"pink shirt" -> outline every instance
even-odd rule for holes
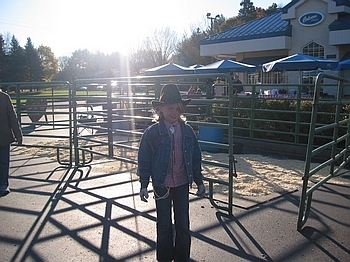
[[[165,179],[165,187],[177,187],[189,183],[185,167],[183,151],[183,144],[182,146],[183,140],[182,133],[180,124],[178,121],[173,124],[170,124],[165,121],[166,126],[170,137],[172,146],[171,145],[170,162],[168,170],[168,173]],[[172,125],[174,129],[173,135],[169,129]]]

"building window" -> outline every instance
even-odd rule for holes
[[[248,73],[247,79],[247,83],[250,84],[257,84],[261,83],[260,78],[260,74],[258,73]]]
[[[286,73],[285,72],[277,71],[276,72],[272,71],[272,72],[265,73],[263,74],[263,78],[261,82],[264,84],[275,84],[288,83],[288,77]]]
[[[314,71],[304,71],[303,74],[303,84],[307,84],[303,87],[303,91],[307,94],[313,90],[314,82],[315,84],[316,77],[319,72],[318,70]],[[311,42],[311,43],[304,47],[303,50],[303,54],[321,58],[324,58],[325,54],[324,53],[324,46],[318,44],[314,42]]]
[[[313,56],[315,57],[324,58],[324,46],[318,44],[314,42],[311,42],[311,43],[304,47],[303,50],[303,54]]]

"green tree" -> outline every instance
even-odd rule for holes
[[[107,78],[115,76],[124,76],[128,74],[126,70],[127,66],[126,60],[121,54],[117,52],[110,54],[106,55],[100,52],[94,53],[91,52],[86,49],[82,50],[78,50],[74,52],[71,57],[66,56],[64,57],[59,57],[59,70],[58,74],[53,78],[56,80],[69,81],[71,82],[79,78]]]
[[[26,81],[26,67],[25,69],[26,59],[24,49],[20,46],[18,41],[15,37],[14,34],[11,39],[10,48],[8,56],[8,70],[7,72],[5,81],[18,82],[22,82]]]
[[[7,61],[6,63],[7,58],[5,50],[5,42],[2,34],[0,34],[0,82],[4,81],[4,77],[7,70]]]
[[[282,6],[279,6],[275,3],[272,4],[272,5],[268,7],[265,11],[266,15],[268,15],[276,12],[277,11],[281,10],[282,8]]]
[[[70,78],[66,79],[71,82],[79,78],[85,78],[88,72],[88,65],[90,64],[91,58],[90,52],[86,49],[82,50],[80,49],[72,53],[70,60],[69,58],[68,67],[65,69],[68,70],[68,77]]]
[[[42,81],[44,73],[42,63],[39,55],[37,50],[35,49],[30,37],[27,37],[27,42],[25,46],[25,65],[26,81],[34,82],[37,81]]]
[[[242,24],[248,22],[257,18],[257,16],[256,9],[253,3],[249,0],[242,0],[240,4],[241,8],[238,13],[238,18],[241,22]]]
[[[130,74],[130,70],[128,61],[128,57],[127,57],[123,55],[118,52],[114,52],[114,53],[107,55],[103,63],[104,69],[109,74],[108,77],[117,76],[126,76]]]
[[[58,72],[58,61],[51,49],[50,47],[42,45],[40,45],[37,50],[38,53],[41,61],[41,64],[43,68],[43,80],[47,81],[51,81],[53,78]]]
[[[234,17],[226,19],[221,23],[220,24],[219,26],[218,24],[218,31],[221,32],[232,28],[238,26],[242,23],[237,17]]]
[[[91,58],[90,63],[88,66],[88,72],[89,76],[100,78],[103,77],[110,77],[123,75],[124,77],[126,74],[125,70],[126,66],[125,59],[120,53],[116,52],[107,55],[103,53],[99,52],[96,52],[98,53],[91,54]]]

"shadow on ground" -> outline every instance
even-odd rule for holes
[[[0,242],[1,261],[155,261],[155,229],[156,225],[155,208],[152,198],[148,203],[140,202],[138,194],[140,185],[134,175],[136,169],[131,169],[125,172],[101,173],[92,172],[94,165],[77,168],[61,166],[47,158],[22,156],[18,150],[10,154],[12,159],[10,180],[12,191],[10,195],[0,199],[0,219],[1,223]],[[190,195],[190,204],[192,240],[191,261],[346,261],[350,259],[349,245],[350,241],[349,206],[350,193],[348,184],[341,185],[328,183],[315,193],[310,216],[307,224],[299,233],[296,228],[299,199],[299,192],[292,192],[254,206],[249,209],[234,207],[233,215],[228,215],[213,208],[208,199]]]

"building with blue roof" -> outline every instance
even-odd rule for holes
[[[216,34],[204,39],[200,43],[200,54],[203,56],[211,56],[217,59],[224,59],[229,58],[238,61],[258,65],[295,54],[299,53],[337,61],[343,60],[350,56],[350,0],[293,0],[277,12]],[[259,77],[250,77],[248,73],[244,78],[249,83],[255,83],[261,80]],[[271,79],[282,79],[279,77],[271,76]],[[273,74],[284,74],[282,73],[270,73]]]
[[[297,53],[303,53],[301,49],[315,39],[319,39],[322,34],[323,38],[320,43],[330,52],[322,58],[340,59],[349,51],[350,39],[350,0],[293,0],[278,12],[249,22],[245,24],[232,28],[209,37],[202,40],[200,44],[201,56],[212,56],[218,58],[236,58],[237,61],[242,61],[247,58],[256,58],[261,61],[261,57],[266,57],[266,55],[262,56],[262,52],[272,51],[271,55],[283,57]],[[323,15],[318,22],[306,24],[301,24],[299,20],[305,14],[316,14],[319,13]],[[308,35],[305,39],[306,43],[296,43],[294,39],[300,39],[301,35]],[[333,44],[336,48],[331,48]]]

